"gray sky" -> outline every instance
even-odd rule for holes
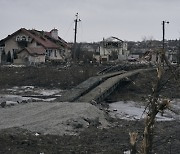
[[[161,21],[166,20],[171,23],[165,25],[166,29],[166,39],[176,39],[180,37],[180,0],[0,0],[0,20],[1,18],[0,27],[1,31],[0,35],[0,39],[1,39],[23,27],[29,29],[33,29],[49,31],[54,28],[57,28],[59,31],[59,36],[60,36],[67,41],[73,41],[74,33],[74,23],[75,15],[78,11],[79,15],[79,18],[83,21],[78,23],[78,31],[77,42],[88,42],[99,41],[103,39],[103,37],[115,36],[123,40],[134,41],[140,41],[144,38],[162,40],[162,26]]]

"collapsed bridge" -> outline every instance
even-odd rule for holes
[[[149,69],[135,69],[137,70],[127,71],[119,71],[114,73],[110,73],[102,75],[91,77],[77,86],[64,93],[60,99],[59,97],[59,101],[62,102],[90,102],[94,101],[97,103],[101,102],[102,101],[112,93],[119,85],[121,81],[126,81],[140,73],[144,71],[146,71]]]

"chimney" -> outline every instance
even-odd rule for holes
[[[58,30],[54,28],[55,29],[53,29],[50,31],[51,35],[51,37],[57,40],[58,40]]]

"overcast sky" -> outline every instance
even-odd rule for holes
[[[82,21],[78,23],[78,29],[77,42],[90,42],[99,41],[110,36],[114,36],[119,38],[123,40],[134,41],[142,41],[143,38],[151,39],[155,39],[162,40],[162,21],[165,20],[171,23],[165,25],[166,31],[166,39],[176,39],[180,37],[180,0],[0,0],[0,20],[1,18],[0,27],[0,39],[1,39],[23,27],[27,29],[33,29],[48,31],[56,27],[59,31],[59,36],[68,41],[73,41],[74,37],[74,23],[75,15],[78,11],[79,17]]]

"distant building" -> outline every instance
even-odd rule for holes
[[[146,59],[144,60],[151,62],[152,64],[156,64],[161,62],[162,54],[162,49],[156,49],[152,50],[148,50],[144,55],[142,59]],[[177,50],[171,51],[170,50],[165,52],[165,56],[166,56],[168,61],[171,63],[177,63],[178,61],[178,52]]]
[[[0,63],[4,62],[30,64],[39,63],[43,63],[47,60],[52,60],[65,61],[69,52],[70,55],[70,50],[68,44],[68,43],[58,36],[58,31],[57,29],[53,29],[49,32],[34,30],[36,29],[30,30],[28,30],[24,28],[22,28],[10,35],[0,41],[0,51],[1,59]]]
[[[168,58],[171,63],[178,63],[178,52],[180,51],[176,50],[170,50],[168,51],[169,55],[168,53]]]
[[[132,54],[134,55],[129,55],[128,57],[128,61],[131,62],[139,61],[140,59],[139,55]]]
[[[120,61],[127,60],[129,53],[129,51],[127,49],[127,43],[115,37],[110,37],[106,39],[102,39],[104,40],[100,42],[100,49],[99,47],[100,55],[100,61],[103,61],[118,60]]]
[[[81,43],[81,47],[80,47],[82,51],[92,52],[95,53],[99,52],[99,44],[97,43]]]

